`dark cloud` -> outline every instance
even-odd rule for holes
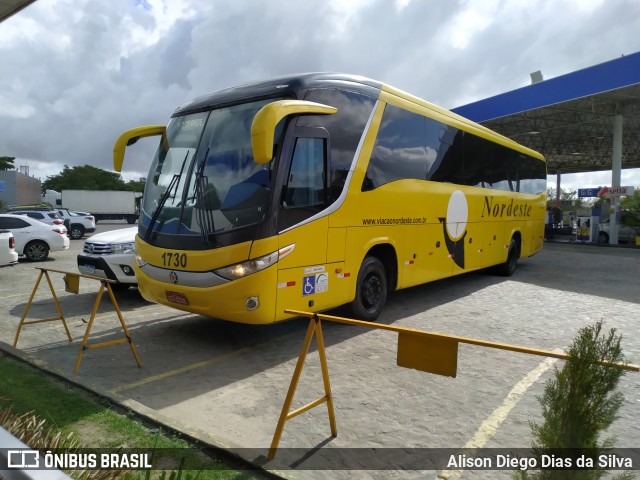
[[[546,79],[640,50],[640,2],[619,0],[601,2],[587,9],[585,1],[492,2],[411,1],[403,8],[388,0],[361,2],[313,2],[286,0],[240,2],[234,0],[167,2],[134,0],[113,2],[59,0],[37,2],[0,26],[0,63],[3,67],[0,85],[0,153],[36,162],[73,166],[88,163],[103,168],[111,168],[113,142],[122,131],[141,124],[166,123],[175,108],[200,95],[232,85],[283,74],[310,71],[341,71],[373,77],[449,108],[528,84],[531,71],[541,70]],[[142,146],[128,153],[126,168],[138,172],[146,172],[154,142]],[[182,16],[167,24],[155,14],[182,5]],[[485,9],[471,15],[469,8]]]
[[[159,75],[159,83],[165,89],[174,84],[187,91],[191,91],[191,85],[189,81],[189,76],[193,69],[197,67],[197,62],[194,56],[198,49],[192,49],[192,42],[191,35],[194,23],[193,21],[180,21],[176,23],[174,33],[167,42],[166,47],[160,56]]]

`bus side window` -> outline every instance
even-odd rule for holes
[[[291,208],[309,207],[326,204],[326,138],[315,138],[297,137],[292,160],[286,183],[283,199],[283,208]]]
[[[425,180],[427,175],[427,167],[434,162],[433,156],[426,148],[426,134],[425,117],[387,103],[385,108],[381,124],[361,189],[367,191],[397,180],[408,179],[414,179]]]

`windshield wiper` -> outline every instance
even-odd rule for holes
[[[172,192],[175,188],[174,199],[177,194],[177,189],[181,178],[183,174],[185,165],[189,155],[188,150],[187,152],[181,166],[180,172],[173,175],[172,179],[160,200],[156,209],[151,218],[144,237],[144,241],[148,241],[150,237],[154,227],[163,208],[168,199],[171,195]]]
[[[198,167],[195,179],[195,192],[197,209],[196,221],[200,229],[203,242],[207,242],[209,238],[210,234],[214,233],[215,229],[213,214],[211,206],[207,200],[206,194],[209,190],[209,186],[208,177],[203,174],[205,165],[208,157],[209,149],[207,149],[204,157]]]
[[[171,190],[175,188],[177,191],[177,186],[179,182],[180,175],[175,173],[169,185],[161,198],[155,211],[151,218],[145,234],[144,240],[148,241],[159,216],[160,213],[171,194]]]

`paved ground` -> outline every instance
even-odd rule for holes
[[[470,346],[460,345],[457,379],[441,377],[396,367],[396,334],[342,325],[324,325],[324,332],[339,435],[331,439],[325,406],[318,407],[287,422],[282,438],[280,463],[266,464],[288,478],[508,478],[510,471],[458,471],[398,472],[409,467],[401,450],[384,450],[390,448],[529,447],[531,439],[528,421],[540,419],[540,408],[536,400],[553,371],[553,362],[543,358]],[[138,369],[126,344],[86,351],[77,377],[73,375],[73,367],[99,283],[82,280],[80,295],[65,294],[61,276],[52,275],[74,340],[70,345],[59,321],[25,326],[17,348],[34,363],[113,398],[127,406],[216,446],[258,448],[238,452],[259,462],[270,443],[307,326],[305,319],[268,326],[235,325],[144,302],[135,289],[117,295],[143,365]],[[509,279],[476,273],[393,293],[379,322],[551,350],[566,348],[579,328],[601,319],[622,333],[624,353],[632,363],[640,364],[640,339],[637,334],[640,321],[640,249],[550,243],[538,255],[521,261],[515,275]],[[83,243],[73,240],[70,251],[52,254],[52,259],[39,265],[22,262],[14,268],[0,270],[0,341],[8,352],[37,274],[36,266],[75,271],[75,259]],[[620,385],[626,399],[611,433],[618,436],[617,446],[639,448],[640,374],[628,373]],[[339,448],[347,457],[332,461],[352,467],[358,454],[362,463],[372,459],[370,450],[354,452],[345,448],[379,448],[375,457],[390,461],[399,471],[308,471],[316,447]],[[316,348],[308,357],[293,405],[298,407],[322,395],[322,382]],[[108,301],[104,301],[90,339],[93,343],[123,336]],[[43,318],[56,315],[46,284],[41,286],[28,318]],[[280,470],[283,458],[295,458],[297,468]],[[128,226],[102,223],[98,231]]]

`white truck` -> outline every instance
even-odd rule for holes
[[[76,211],[90,212],[95,219],[96,224],[100,220],[113,220],[124,219],[130,224],[134,224],[140,216],[136,202],[136,198],[142,194],[130,191],[109,191],[87,190],[62,190],[61,195],[61,203],[63,208]]]

